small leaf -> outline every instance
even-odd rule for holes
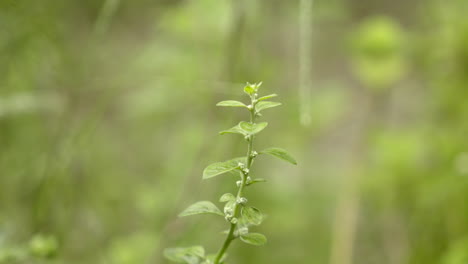
[[[224,216],[224,215],[214,204],[209,201],[200,201],[190,206],[178,215],[180,216],[178,217],[183,217],[192,215],[203,214],[215,214],[219,215]]]
[[[222,195],[219,200],[221,202],[226,202],[236,200],[235,196],[233,194],[229,193],[226,193]]]
[[[258,178],[254,179],[249,182],[248,181],[248,185],[251,185],[257,183],[266,182],[266,179],[262,178]]]
[[[282,104],[278,102],[264,101],[259,101],[255,106],[256,111],[259,112],[266,109],[274,107],[279,106]]]
[[[275,97],[279,96],[276,94],[272,94],[258,98],[258,100],[259,102],[265,100]]]
[[[295,165],[297,165],[297,161],[285,150],[280,148],[269,148],[260,152],[259,154],[268,154],[284,160],[289,162]]]
[[[239,125],[237,125],[227,130],[226,130],[219,132],[220,135],[229,134],[227,133],[232,134],[240,134],[245,136],[247,135],[245,131],[240,128]]]
[[[238,101],[232,100],[225,100],[227,101],[222,101],[216,104],[216,106],[231,107],[242,107],[249,108],[243,103]]]
[[[245,158],[241,157],[243,158],[237,158],[230,160],[227,161],[214,163],[206,167],[203,172],[203,179],[206,179],[217,176],[221,174],[229,172],[238,168],[239,168],[239,163],[245,163]]]
[[[259,225],[262,223],[263,219],[263,215],[257,208],[253,207],[243,207],[241,211],[241,212],[243,219],[247,225]]]
[[[203,247],[199,246],[193,246],[195,247],[179,248],[169,248],[165,249],[163,253],[166,258],[172,261],[179,263],[198,263],[200,257],[201,258],[205,258],[205,252]]]
[[[242,120],[239,124],[239,127],[249,135],[254,135],[258,133],[264,129],[268,124],[267,122],[262,122],[257,124],[243,121]]]
[[[247,234],[241,235],[240,238],[243,242],[253,245],[258,246],[264,245],[267,241],[267,239],[263,234],[257,233],[249,233]]]

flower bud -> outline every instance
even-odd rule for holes
[[[241,198],[238,198],[236,202],[239,204],[245,205],[248,201],[247,198],[243,197],[239,197]]]
[[[224,214],[227,216],[232,216],[233,214],[233,210],[230,208],[226,208],[225,206],[224,210]]]
[[[242,227],[238,229],[237,232],[238,235],[244,235],[248,233],[249,231],[248,227]]]

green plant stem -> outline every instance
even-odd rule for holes
[[[253,159],[252,150],[253,152],[253,141],[254,137],[252,135],[248,140],[248,147],[246,159],[247,162],[246,167],[249,171],[247,173],[243,171],[241,173],[241,183],[238,190],[236,198],[237,202],[243,195],[243,191],[246,185],[247,181],[248,174],[249,174]],[[229,231],[225,241],[224,242],[222,248],[218,252],[216,257],[213,264],[218,264],[233,240],[237,237],[234,234],[235,228],[236,230],[237,223],[231,223]],[[254,95],[251,99],[252,103],[251,102],[252,107],[250,110],[250,122],[253,123],[255,122],[255,101],[256,99]],[[239,210],[239,204],[237,203],[234,210],[233,218],[238,218]]]

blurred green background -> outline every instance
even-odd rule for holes
[[[162,256],[163,247],[202,245],[214,253],[224,238],[219,232],[227,227],[221,218],[206,216],[177,219],[177,213],[197,200],[216,200],[222,193],[234,191],[236,178],[227,175],[201,182],[201,172],[206,165],[244,154],[246,146],[239,136],[218,136],[217,132],[230,127],[246,117],[243,111],[215,108],[216,102],[226,99],[241,100],[244,83],[263,81],[262,93],[278,93],[283,106],[265,112],[264,117],[270,124],[256,142],[258,149],[271,146],[284,147],[296,157],[300,165],[296,167],[265,156],[256,163],[254,174],[268,179],[268,183],[257,185],[247,191],[248,201],[267,214],[268,218],[258,230],[269,237],[268,245],[260,248],[234,242],[228,263],[405,264],[468,264],[468,18],[468,0],[389,1],[379,0],[49,0],[37,1],[1,0],[0,5],[0,263],[74,263],[125,264],[168,263]]]

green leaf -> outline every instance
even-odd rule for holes
[[[267,122],[263,122],[255,124],[248,122],[242,121],[239,123],[239,127],[249,135],[254,135],[258,133],[264,129],[268,124]]]
[[[224,216],[224,215],[214,204],[209,201],[200,201],[190,206],[178,215],[180,216],[178,217],[183,217],[192,215],[203,214],[214,214]]]
[[[276,94],[272,94],[258,98],[258,100],[259,102],[265,100],[275,97],[279,96]]]
[[[264,101],[259,101],[255,106],[256,111],[259,112],[266,109],[276,107],[281,105],[282,104],[278,102]]]
[[[222,101],[216,104],[216,106],[231,107],[242,107],[249,108],[243,103],[238,101],[232,100],[225,100],[227,101]]]
[[[253,245],[258,246],[264,245],[267,241],[267,239],[263,234],[257,233],[249,233],[247,234],[241,235],[240,238],[243,242]]]
[[[235,169],[239,168],[239,163],[244,163],[245,165],[245,159],[246,158],[242,157],[241,158],[237,158],[233,159],[227,161],[214,163],[206,167],[203,172],[203,179],[207,179],[213,177],[235,170]]]
[[[263,219],[263,215],[257,208],[253,207],[243,207],[241,211],[241,212],[243,219],[247,225],[259,225],[262,223]]]
[[[222,202],[226,202],[236,200],[235,196],[233,194],[229,193],[226,193],[221,196],[219,201]]]
[[[265,182],[266,182],[266,179],[262,178],[258,178],[254,179],[248,182],[247,185],[251,185],[256,183]]]
[[[295,165],[297,165],[297,161],[285,150],[280,148],[269,148],[260,152],[259,154],[268,154],[284,160],[291,163]]]
[[[172,261],[179,263],[184,263],[195,264],[199,262],[199,258],[205,258],[205,251],[203,247],[201,246],[192,246],[194,247],[180,248],[169,248],[165,249],[163,253],[166,258]]]
[[[228,134],[240,134],[245,136],[247,135],[246,132],[239,127],[239,124],[227,130],[224,130],[218,133],[221,135]]]

